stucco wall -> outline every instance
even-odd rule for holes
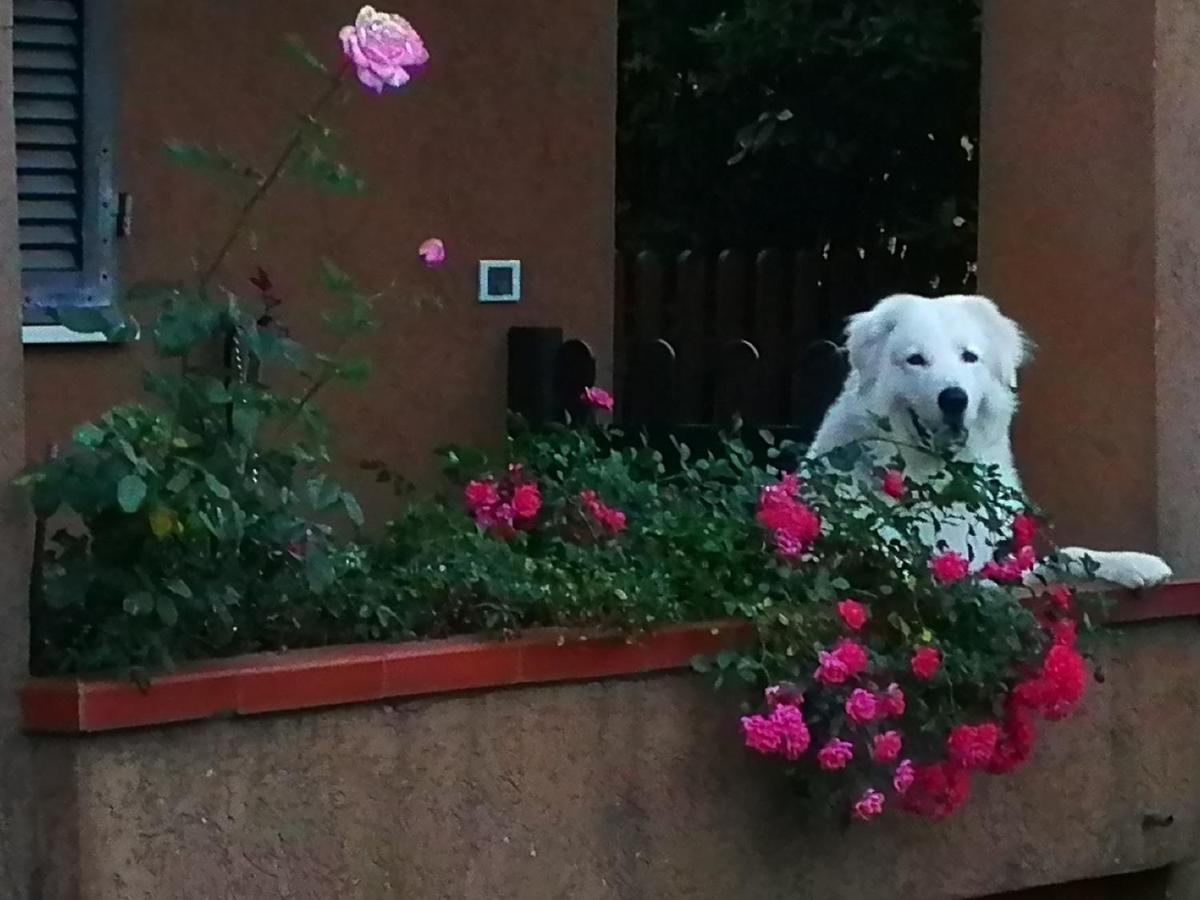
[[[47,896],[113,900],[281,897],[326,898],[826,898],[832,900],[965,897],[1170,864],[1196,852],[1200,826],[1200,627],[1191,621],[1137,626],[1110,637],[1100,657],[1107,679],[1095,687],[1080,718],[1048,728],[1034,763],[1014,777],[978,779],[973,803],[958,818],[936,825],[901,817],[845,831],[801,818],[774,768],[752,758],[738,746],[734,698],[717,696],[703,677],[686,674],[595,684],[510,690],[238,721],[218,721],[87,739],[39,740],[41,803],[60,814],[58,827],[43,833]],[[1145,814],[1174,816],[1168,827],[1145,827]]]
[[[256,225],[260,253],[243,253],[227,271],[247,277],[261,259],[287,301],[281,312],[302,338],[314,334],[316,255],[327,252],[368,287],[411,286],[413,294],[440,294],[445,311],[418,313],[402,298],[382,303],[383,330],[365,347],[377,370],[366,392],[331,394],[327,406],[345,433],[339,449],[347,461],[380,457],[412,477],[430,471],[430,449],[448,440],[497,441],[504,425],[505,331],[512,324],[557,324],[587,340],[606,364],[611,344],[616,17],[614,0],[584,3],[407,0],[401,11],[422,31],[433,58],[426,74],[402,96],[360,97],[328,118],[345,126],[348,159],[373,182],[369,196],[331,200],[304,188],[285,190]],[[127,283],[187,273],[196,253],[211,253],[235,211],[228,194],[166,162],[160,144],[171,137],[218,143],[235,154],[275,153],[294,112],[322,89],[309,72],[287,62],[281,35],[296,31],[328,58],[337,58],[336,32],[359,4],[340,0],[210,0],[123,0],[120,186],[135,195],[135,231],[124,247],[122,276]],[[28,350],[29,450],[37,455],[77,424],[138,390],[137,349],[35,349]],[[517,306],[477,304],[475,262],[481,258],[521,258],[526,298]],[[450,263],[434,278],[416,262],[416,246],[429,235],[442,236],[449,248]]]

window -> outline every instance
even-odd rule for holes
[[[113,181],[116,70],[113,64],[117,41],[115,0],[13,0],[13,68],[20,254],[26,343],[34,343],[104,339],[101,335],[73,332],[59,324],[116,319],[116,241],[119,212]]]

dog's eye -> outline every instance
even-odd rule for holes
[[[964,350],[961,356],[962,361],[966,363],[974,363],[978,361],[978,357],[977,354],[969,350]]]
[[[925,366],[928,364],[926,359],[921,353],[915,353],[907,357],[906,362],[908,365],[915,366]]]

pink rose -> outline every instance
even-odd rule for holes
[[[960,725],[952,729],[947,740],[947,750],[949,758],[954,764],[970,769],[984,769],[990,764],[999,738],[999,727],[994,723],[986,723],[978,726]]]
[[[860,630],[865,624],[868,618],[868,610],[866,606],[859,602],[852,599],[847,599],[840,602],[837,607],[838,613],[846,627],[854,631]]]
[[[888,687],[886,693],[879,698],[883,714],[889,717],[898,718],[904,714],[906,707],[906,698],[901,688],[895,683],[891,683]]]
[[[421,243],[418,249],[418,254],[427,267],[436,268],[445,263],[446,253],[444,242],[438,238],[430,238]]]
[[[859,675],[867,670],[869,665],[869,659],[866,649],[861,644],[849,639],[843,639],[834,647],[833,654],[846,668],[848,675],[853,676]]]
[[[772,713],[771,720],[779,733],[781,741],[780,752],[787,759],[791,761],[798,760],[808,748],[810,744],[810,733],[799,709],[787,704],[777,705]]]
[[[614,408],[614,399],[611,394],[602,388],[594,387],[588,387],[583,391],[582,399],[590,406],[594,408],[612,412]]]
[[[845,682],[849,676],[849,672],[844,662],[833,654],[825,651],[819,651],[819,666],[814,675],[817,680],[827,685],[837,685]]]
[[[464,497],[468,510],[474,513],[479,510],[493,506],[499,502],[499,495],[496,485],[490,481],[471,481],[464,490]]]
[[[873,741],[872,754],[874,760],[878,762],[891,762],[898,758],[903,742],[900,733],[895,730],[891,730],[875,736]]]
[[[364,6],[359,12],[354,25],[344,27],[339,34],[345,55],[355,66],[361,84],[381,94],[386,87],[399,88],[410,80],[410,70],[427,63],[429,56],[420,36],[408,21],[397,15],[377,12],[372,6]]]
[[[906,493],[905,477],[902,471],[894,470],[888,470],[884,475],[882,481],[882,487],[883,493],[892,498],[898,500],[902,499]]]
[[[942,662],[940,652],[934,647],[923,647],[914,654],[911,661],[911,668],[915,676],[923,680],[931,680],[940,669]]]
[[[1018,549],[1033,545],[1037,530],[1037,519],[1027,514],[1022,514],[1015,517],[1012,527],[1014,544]]]
[[[782,744],[782,736],[777,726],[771,721],[760,715],[742,717],[741,722],[745,747],[765,755],[777,753]]]
[[[866,690],[860,688],[854,690],[846,701],[845,708],[847,714],[852,721],[859,725],[868,724],[876,719],[878,712],[878,706],[875,696]]]
[[[535,518],[540,510],[542,503],[539,488],[534,484],[521,484],[513,493],[512,505],[515,519],[526,522]]]
[[[853,757],[853,745],[849,742],[833,738],[817,752],[818,762],[821,768],[826,771],[835,771],[844,769]]]
[[[915,769],[911,760],[905,758],[896,768],[893,778],[893,788],[900,794],[904,794],[911,786],[915,778]]]
[[[947,551],[931,559],[929,565],[935,581],[943,585],[951,584],[965,579],[969,573],[969,564],[967,559],[957,552]]]
[[[873,789],[868,789],[853,806],[853,814],[855,818],[864,821],[868,821],[882,814],[884,807],[884,795]]]

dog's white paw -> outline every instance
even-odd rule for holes
[[[1167,582],[1172,576],[1172,570],[1165,561],[1158,557],[1150,554],[1129,551],[1111,552],[1100,552],[1073,548],[1065,552],[1078,559],[1090,556],[1099,566],[1094,576],[1097,580],[1129,589],[1141,589],[1155,586]]]

